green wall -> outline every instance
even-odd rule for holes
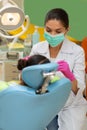
[[[63,8],[68,12],[70,21],[70,30],[68,34],[69,35],[72,37],[77,38],[75,39],[82,40],[86,35],[87,37],[87,0],[52,0],[54,1],[50,0],[24,0],[24,6],[25,14],[28,14],[30,17],[31,24],[32,23],[39,26],[44,26],[44,21],[45,15],[47,12],[49,10],[53,8],[58,8],[56,7]]]

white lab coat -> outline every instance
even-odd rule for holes
[[[62,60],[64,60],[68,63],[71,70],[75,76],[78,82],[78,88],[80,88],[76,96],[71,90],[71,93],[64,107],[58,114],[59,115],[58,119],[59,129],[57,130],[82,130],[82,126],[83,126],[87,109],[87,101],[83,98],[83,94],[82,93],[85,87],[85,63],[84,52],[82,48],[74,43],[70,41],[66,38],[65,39],[59,52],[57,56],[54,61],[55,62]],[[36,54],[40,54],[47,57],[51,61],[49,50],[49,45],[46,40],[41,42],[34,45],[31,51],[30,55]],[[58,72],[58,75],[61,77],[65,76],[60,72]]]

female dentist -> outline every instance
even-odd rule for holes
[[[86,111],[87,103],[84,97],[83,96],[83,91],[85,87],[85,58],[83,49],[79,46],[72,42],[66,38],[67,33],[69,30],[69,20],[67,12],[63,9],[59,8],[55,8],[51,10],[46,14],[45,23],[44,21],[45,29],[44,36],[46,40],[36,44],[37,45],[34,45],[31,51],[30,55],[37,54],[39,54],[45,56],[52,62],[57,62],[59,66],[58,69],[58,73],[57,73],[61,78],[65,76],[66,77],[71,81],[72,85],[72,90],[68,99],[68,100],[65,105],[55,118],[47,127],[48,130],[82,130],[86,114]]]

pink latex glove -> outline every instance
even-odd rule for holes
[[[57,71],[61,71],[65,76],[66,77],[70,80],[72,81],[76,79],[75,78],[73,74],[70,70],[68,63],[62,60],[57,62],[58,63],[58,67]]]

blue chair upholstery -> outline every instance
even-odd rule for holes
[[[42,73],[43,71],[48,72],[54,71],[58,68],[57,67],[56,63],[48,63],[48,64],[32,66],[33,67],[28,67],[23,70],[22,76],[24,80],[30,87],[19,85],[13,84],[4,90],[0,92],[0,130],[44,130],[46,127],[55,116],[61,109],[64,105],[67,100],[71,90],[71,84],[69,80],[65,78],[63,78],[53,83],[48,85],[47,90],[48,88],[48,92],[46,93],[40,94],[36,94],[35,91],[37,87],[38,89],[38,85],[41,85],[44,79],[42,75]],[[36,83],[36,87],[35,85]]]

